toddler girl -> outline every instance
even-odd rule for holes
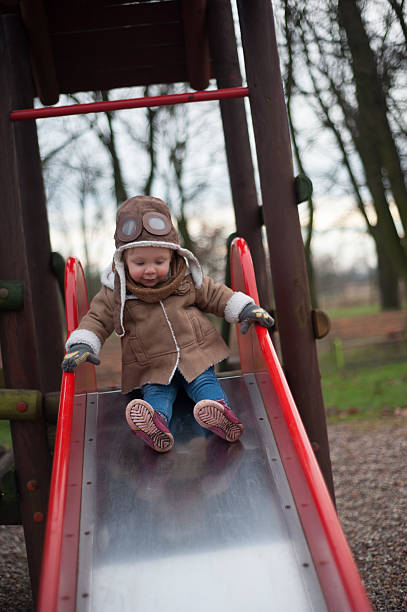
[[[237,442],[243,430],[243,426],[233,412],[214,372],[214,365],[228,356],[228,347],[203,312],[208,312],[224,318],[230,323],[243,322],[243,333],[253,321],[272,328],[273,320],[268,313],[254,304],[252,298],[203,276],[199,262],[190,251],[181,247],[167,205],[161,200],[148,196],[136,196],[125,201],[117,211],[115,238],[116,249],[111,266],[101,274],[102,288],[92,301],[88,312],[66,343],[67,353],[62,364],[63,371],[70,372],[86,359],[95,364],[101,363],[97,356],[104,341],[114,330],[122,339],[122,392],[127,393],[141,386],[143,399],[134,399],[126,406],[126,418],[131,431],[159,453],[169,451],[175,442],[169,428],[173,404],[179,387],[183,386],[194,403],[194,416],[198,423],[229,442]]]

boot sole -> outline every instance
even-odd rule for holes
[[[223,407],[218,402],[208,402],[207,400],[203,400],[197,403],[194,408],[194,416],[197,422],[203,427],[211,431],[229,442],[236,442],[240,437],[243,431],[243,425],[239,423],[235,423],[229,420],[225,415]]]
[[[154,409],[148,403],[141,400],[133,400],[126,408],[126,420],[131,430],[140,437],[152,448],[158,452],[166,452],[170,450],[174,444],[174,440],[171,433],[164,432],[158,428],[153,419],[154,415]]]

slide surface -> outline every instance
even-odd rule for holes
[[[76,375],[64,375],[62,391],[38,610],[129,611],[245,610],[289,612],[336,610],[360,612],[371,610],[353,560],[267,331],[258,327],[238,339],[243,375],[221,380],[232,406],[246,427],[240,443],[229,444],[203,430],[193,419],[191,402],[182,394],[177,400],[172,426],[176,445],[165,455],[155,453],[129,432],[124,416],[126,399],[119,391],[96,393],[93,365],[81,366]],[[236,238],[232,247],[232,281],[234,289],[244,290],[258,300],[251,260],[245,241]],[[72,310],[67,305],[69,334],[87,305],[80,263],[69,259],[66,278],[67,296],[71,293]]]

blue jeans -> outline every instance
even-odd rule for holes
[[[141,387],[144,400],[151,404],[153,408],[162,414],[170,424],[172,416],[174,402],[179,388],[183,387],[190,398],[196,403],[203,399],[216,400],[224,399],[228,406],[229,404],[226,395],[221,386],[214,372],[214,367],[212,366],[192,381],[189,384],[178,369],[168,385],[154,384],[146,384]]]

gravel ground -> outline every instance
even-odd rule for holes
[[[27,564],[23,531],[22,527],[18,526],[8,526],[0,525],[0,548],[1,552],[0,561],[0,612],[10,611],[17,612],[30,612],[33,610],[30,583]]]
[[[378,611],[407,611],[407,474],[406,469],[407,447],[407,418],[387,417],[380,422],[338,423],[329,427],[329,435],[338,514],[352,550],[373,608]]]
[[[407,487],[406,471],[407,443],[407,418],[389,418],[380,422],[340,423],[329,426],[329,431],[338,513],[352,549],[373,607],[377,611],[398,611],[407,610]],[[0,526],[0,611],[28,612],[32,610],[31,598],[22,528]]]

